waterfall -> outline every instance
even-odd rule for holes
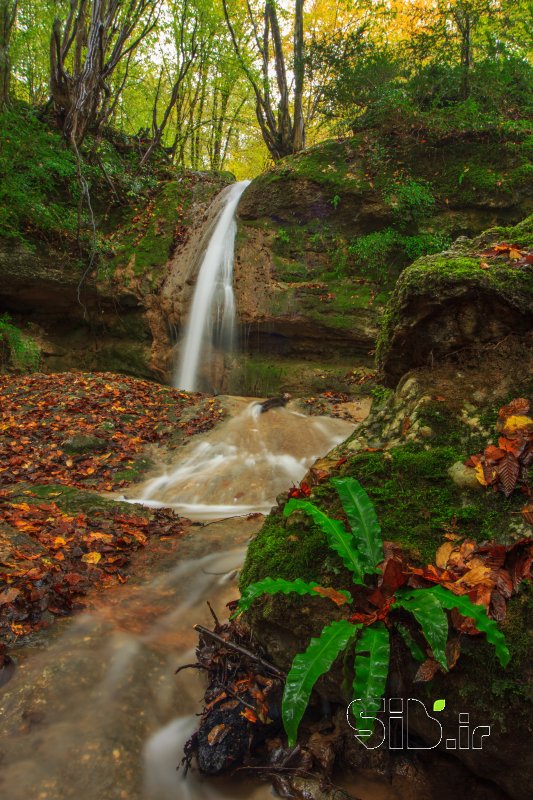
[[[224,352],[230,351],[233,345],[235,322],[235,306],[233,290],[233,265],[236,228],[235,214],[240,198],[250,181],[242,181],[231,186],[227,191],[224,203],[198,272],[198,276],[181,350],[180,361],[175,382],[176,388],[193,392],[198,388],[200,364],[206,362],[205,349],[214,346]]]

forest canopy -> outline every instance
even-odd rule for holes
[[[407,134],[417,131],[448,133],[517,123],[531,114],[531,3],[526,0],[388,0],[119,0],[0,0],[0,110],[3,114],[28,113],[51,121],[72,151],[78,151],[110,129],[138,139],[141,168],[159,151],[174,165],[191,169],[230,170],[239,177],[252,177],[274,161],[330,137],[347,135],[371,126]]]

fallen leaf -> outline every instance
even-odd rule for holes
[[[94,551],[92,552],[86,553],[82,555],[81,560],[86,563],[93,565],[99,563],[102,557],[101,553]]]
[[[455,549],[455,545],[453,541],[447,541],[440,546],[437,551],[435,561],[437,566],[443,569],[445,569],[447,565],[450,554]]]
[[[334,589],[329,587],[324,587],[318,586],[313,588],[314,592],[333,601],[337,606],[345,605],[348,601],[345,595],[339,592]]]

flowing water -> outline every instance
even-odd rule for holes
[[[267,786],[237,779],[204,781],[195,773],[185,779],[177,770],[184,744],[195,727],[203,693],[203,681],[193,669],[175,674],[176,666],[194,661],[195,623],[211,624],[206,599],[223,619],[227,602],[237,596],[236,577],[250,536],[258,530],[263,518],[248,512],[268,512],[278,494],[300,481],[313,462],[349,435],[354,425],[337,419],[307,417],[290,408],[274,408],[263,414],[257,401],[232,398],[233,414],[209,434],[198,437],[180,452],[177,460],[132,493],[131,502],[170,506],[191,519],[220,521],[192,523],[186,536],[176,542],[153,544],[135,558],[132,583],[89,595],[85,613],[56,625],[41,646],[12,653],[18,665],[11,680],[0,689],[0,792],[11,800],[241,800],[265,800],[273,796]],[[180,388],[195,389],[207,342],[230,348],[235,314],[231,284],[236,207],[247,182],[231,186],[204,256],[195,290],[177,383]],[[376,800],[386,796],[373,787],[357,796]]]
[[[354,428],[353,424],[343,420],[326,417],[308,417],[290,408],[274,408],[263,414],[259,402],[233,398],[233,407],[245,405],[243,409],[199,442],[192,442],[180,452],[176,463],[169,465],[158,476],[147,482],[135,496],[134,501],[147,504],[170,506],[189,519],[212,519],[256,512],[267,513],[273,505],[278,494],[301,481],[311,465],[336,445],[345,440]]]
[[[240,198],[250,181],[243,181],[233,185],[226,190],[226,199],[201,263],[182,347],[182,353],[174,385],[181,390],[194,391],[198,388],[200,365],[210,358],[209,350],[213,346],[223,351],[230,351],[233,345],[235,322],[235,306],[233,290],[233,263],[236,229],[235,214]]]

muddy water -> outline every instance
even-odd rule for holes
[[[237,596],[236,577],[249,538],[262,524],[257,517],[194,526],[178,548],[181,558],[176,565],[174,556],[158,565],[157,574],[130,586],[122,586],[88,598],[91,609],[74,620],[44,650],[15,654],[18,663],[15,676],[0,694],[0,794],[10,800],[235,800],[268,800],[273,796],[268,786],[247,780],[204,780],[195,772],[185,778],[177,769],[184,743],[194,729],[203,691],[202,677],[193,669],[174,674],[177,666],[194,661],[195,634],[191,625],[211,623],[205,601],[207,597],[222,618],[226,603]],[[378,785],[361,783],[355,796],[367,800],[389,800]]]
[[[171,506],[190,519],[211,519],[255,512],[268,513],[277,495],[302,479],[312,464],[336,445],[345,440],[354,428],[353,424],[344,420],[327,417],[308,417],[291,408],[274,408],[262,414],[259,402],[232,398],[234,415],[199,442],[193,442],[178,454],[177,463],[167,465],[158,476],[132,492],[135,501],[158,505]]]
[[[166,552],[138,554],[134,582],[88,596],[88,611],[54,628],[45,647],[13,653],[17,666],[14,676],[0,691],[0,795],[11,800],[245,800],[267,800],[273,796],[268,786],[244,780],[203,781],[197,773],[184,777],[177,769],[185,742],[194,729],[203,693],[203,678],[193,669],[174,674],[177,666],[194,661],[195,634],[192,625],[212,622],[205,602],[208,598],[222,619],[227,601],[238,596],[236,581],[247,543],[263,522],[260,516],[192,524],[187,535]],[[182,451],[183,461],[165,472],[169,481],[155,490],[153,482],[142,490],[159,502],[190,508],[206,518],[269,506],[278,492],[300,479],[311,462],[349,434],[353,426],[334,420],[307,419],[293,411],[277,409],[260,416],[249,402],[237,404],[237,415],[189,451]],[[353,795],[366,800],[390,800],[377,784],[353,786]],[[237,486],[243,486],[243,497],[237,496]]]
[[[255,518],[201,527],[193,526],[178,550],[181,559],[176,563],[160,563],[156,574],[132,586],[125,586],[88,599],[93,609],[77,618],[42,651],[19,654],[16,674],[0,695],[0,796],[14,800],[62,800],[68,798],[99,800],[165,797],[154,785],[153,774],[161,777],[161,786],[174,782],[175,791],[169,795],[177,799],[190,797],[189,784],[184,785],[175,773],[180,759],[180,738],[192,729],[202,694],[202,679],[192,669],[174,675],[177,666],[194,660],[195,633],[192,628],[193,623],[210,624],[210,616],[204,600],[208,597],[222,617],[226,603],[237,595],[235,574],[242,561],[245,544],[262,522]],[[164,736],[165,727],[181,716],[189,720],[176,724],[181,736]],[[169,770],[163,775],[158,765],[166,748]],[[149,788],[145,792],[145,767]],[[164,748],[156,743],[167,741]]]

